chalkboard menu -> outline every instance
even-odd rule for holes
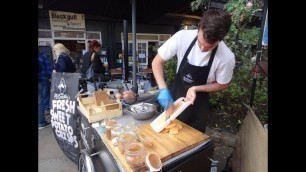
[[[64,153],[70,159],[77,164],[78,162],[78,158],[80,149],[78,144],[77,135],[77,128],[76,105],[76,94],[78,93],[78,89],[79,75],[81,74],[75,73],[52,73],[52,79],[50,93],[50,104],[51,124],[54,135],[60,147]]]

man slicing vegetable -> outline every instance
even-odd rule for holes
[[[175,100],[183,96],[187,101],[191,101],[193,104],[183,111],[177,118],[181,121],[191,126],[200,131],[205,132],[206,128],[206,123],[208,115],[208,105],[209,101],[208,97],[208,93],[222,90],[227,88],[232,78],[233,71],[235,64],[235,60],[234,55],[222,40],[228,32],[231,24],[231,18],[229,14],[221,10],[206,10],[203,14],[198,26],[198,30],[182,30],[177,32],[158,49],[158,53],[153,60],[152,65],[153,73],[159,88],[158,102],[164,109],[168,109],[169,105],[173,105],[173,97]],[[173,86],[170,92],[166,85],[163,75],[163,64],[176,55],[178,57],[177,64],[176,74]]]

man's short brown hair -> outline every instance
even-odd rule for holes
[[[203,30],[204,34],[203,36],[205,40],[206,41],[211,44],[216,43],[214,42],[220,41],[225,37],[229,30],[232,22],[231,20],[231,16],[226,12],[222,10],[208,9],[210,10],[205,11],[202,16],[198,25],[199,29]]]

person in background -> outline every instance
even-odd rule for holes
[[[88,48],[87,50],[89,51],[89,47],[92,42],[93,41],[89,40],[87,42],[88,46],[87,44]]]
[[[170,103],[173,105],[173,97],[175,100],[181,97],[186,97],[184,99],[193,103],[181,113],[177,118],[183,122],[204,133],[206,129],[206,123],[208,116],[208,105],[209,101],[208,97],[208,93],[224,90],[228,87],[232,77],[235,64],[235,57],[232,51],[228,48],[226,44],[222,41],[228,32],[231,25],[231,17],[226,11],[210,9],[204,12],[199,22],[197,30],[181,30],[176,33],[169,39],[158,49],[158,53],[153,60],[152,65],[153,73],[157,82],[159,89],[158,101],[163,108],[167,109]],[[170,93],[163,76],[163,64],[176,55],[178,59],[177,63],[175,80]]]
[[[50,82],[53,68],[51,63],[51,59],[45,54],[40,53],[38,57],[38,105],[38,123],[39,129],[46,128],[44,127],[50,126],[51,123],[46,121],[44,115],[45,111],[49,111],[50,110],[50,106],[49,102],[50,98]]]
[[[76,70],[75,66],[72,61],[71,57],[69,56],[70,52],[64,45],[60,43],[56,43],[53,48],[56,57],[55,62],[55,71],[57,72],[61,72],[74,73]]]
[[[103,73],[105,72],[105,68],[100,58],[101,47],[102,47],[101,43],[95,40],[90,41],[92,42],[87,42],[89,43],[88,50],[82,57],[83,61],[82,69],[81,70],[82,78],[86,78],[86,73],[91,64],[93,64],[93,70],[97,78],[95,76],[95,79],[100,79],[102,82],[103,78]]]

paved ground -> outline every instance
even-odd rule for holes
[[[39,142],[38,153],[39,157],[38,158],[39,160],[38,165],[39,172],[77,172],[77,165],[70,160],[62,151],[58,145],[53,133],[51,127],[46,127],[48,128],[40,129],[38,132],[38,137],[39,135],[38,142]]]
[[[214,142],[215,147],[214,150],[214,156],[213,160],[218,161],[217,166],[217,172],[222,172],[222,170],[226,167],[226,163],[227,159],[230,155],[232,153],[236,138],[236,136],[235,135],[222,130],[213,129],[207,128],[206,130],[206,134],[211,137]]]
[[[74,163],[63,153],[55,139],[54,135],[51,129],[51,127],[47,127],[38,131],[39,139],[38,137],[39,145],[38,151],[39,157],[39,172],[78,172],[77,165]],[[231,153],[234,148],[230,147],[233,141],[228,141],[234,138],[234,136],[230,134],[208,129],[207,134],[212,137],[215,142],[214,157],[213,159],[219,161],[217,165],[217,172],[221,172],[225,166],[227,158]]]
[[[233,148],[230,147],[219,143],[217,142],[215,142],[214,156],[214,160],[218,161],[217,168],[218,169],[217,172],[222,172],[222,171],[225,167],[226,165],[226,161],[229,155],[232,153],[233,149]]]

